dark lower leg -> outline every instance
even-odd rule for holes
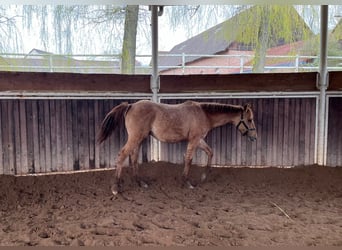
[[[113,185],[111,188],[112,193],[115,195],[117,195],[117,194],[122,192],[123,190],[123,186],[122,179],[117,177],[115,177]]]
[[[195,188],[194,187],[191,183],[188,177],[189,175],[190,168],[192,161],[192,156],[193,150],[192,148],[188,146],[187,153],[186,151],[184,162],[184,168],[182,178],[183,186],[185,185],[187,187],[193,189],[191,188]]]
[[[140,187],[142,187],[147,188],[148,186],[141,178],[139,174],[138,158],[139,152],[139,147],[133,151],[131,155],[133,171],[133,177]]]
[[[123,185],[121,177],[122,171],[123,163],[127,157],[128,156],[127,151],[124,147],[123,149],[121,149],[118,155],[116,162],[116,168],[114,182],[112,187],[111,188],[112,193],[115,195],[116,195],[121,192],[122,192]]]
[[[207,164],[203,173],[202,172],[201,180],[202,182],[206,180],[208,174],[210,173],[211,169],[211,164],[213,155],[212,150],[207,144],[204,140],[201,140],[199,146],[200,148],[204,150],[207,155],[208,159]]]

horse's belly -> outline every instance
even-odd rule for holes
[[[152,128],[151,134],[153,136],[159,140],[163,142],[178,142],[187,139],[186,136],[182,130],[174,129],[166,129],[162,130],[154,128]]]

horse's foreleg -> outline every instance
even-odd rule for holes
[[[207,153],[208,159],[207,164],[203,173],[202,172],[201,180],[202,182],[206,180],[208,174],[209,174],[211,167],[211,165],[213,154],[212,150],[203,139],[201,139],[199,144],[199,148],[200,148],[205,151],[206,155]]]

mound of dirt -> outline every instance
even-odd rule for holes
[[[326,246],[342,246],[342,168],[319,167],[315,166],[288,169],[272,168],[214,168],[205,183],[197,184],[203,169],[197,166],[191,167],[191,178],[197,186],[191,190],[181,186],[182,166],[161,162],[141,165],[141,173],[150,185],[147,189],[138,187],[131,179],[131,169],[124,168],[124,193],[114,198],[110,191],[111,182],[114,175],[113,170],[96,171],[70,174],[56,174],[37,176],[0,176],[0,245],[5,246],[35,245],[42,246],[50,245],[93,246],[255,246],[311,246],[315,245]]]

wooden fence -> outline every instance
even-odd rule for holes
[[[67,74],[63,73],[26,73],[0,72],[0,174],[21,174],[112,167],[118,150],[123,144],[126,136],[124,130],[116,131],[112,137],[99,147],[95,141],[99,126],[106,113],[114,106],[123,101],[133,102],[138,99],[151,97],[149,76],[98,75]],[[214,153],[213,163],[217,165],[254,166],[288,166],[314,164],[316,160],[315,155],[318,93],[315,73],[287,73],[283,74],[251,74],[203,76],[199,75],[185,76],[160,76],[160,101],[166,103],[178,103],[186,99],[240,104],[251,101],[255,111],[255,118],[259,139],[255,142],[250,142],[240,135],[233,126],[229,125],[214,129],[208,136],[206,140],[213,149]],[[342,144],[341,134],[339,130],[342,124],[341,107],[341,71],[330,75],[331,84],[327,92],[334,95],[329,98],[329,103],[326,158],[327,165],[342,166],[341,152]],[[186,143],[167,144],[161,143],[158,160],[182,163]],[[153,159],[151,141],[147,140],[141,150],[140,162]],[[199,150],[194,159],[195,163],[204,164],[207,156]]]
[[[342,166],[342,134],[341,130],[342,126],[342,96],[340,97],[333,97],[329,98],[329,114],[328,119],[327,150],[327,165],[334,166]]]
[[[240,104],[251,103],[255,112],[255,122],[258,134],[258,138],[256,142],[251,142],[241,135],[233,125],[228,125],[217,128],[208,134],[206,141],[213,150],[214,154],[213,159],[213,164],[223,166],[231,165],[236,166],[288,166],[313,164],[315,160],[315,143],[316,121],[316,98],[256,98],[244,99],[204,99],[200,101],[211,101],[223,103]],[[161,153],[161,160],[179,163],[183,162],[183,153],[186,149],[186,143],[170,144],[162,143]],[[193,161],[198,164],[205,164],[207,159],[206,154],[199,149]],[[164,103],[178,103],[182,100],[165,100]]]
[[[96,144],[96,138],[100,124],[106,113],[114,106],[124,100],[71,100],[67,99],[31,100],[25,100],[0,100],[0,119],[1,123],[0,138],[0,163],[2,167],[0,169],[0,174],[17,174],[46,172],[65,171],[106,167],[113,167],[115,158],[119,148],[123,146],[126,138],[126,133],[124,129],[120,131],[115,131],[111,138],[107,140],[101,145]],[[140,161],[148,157],[146,144],[144,150],[144,155],[141,154]]]

